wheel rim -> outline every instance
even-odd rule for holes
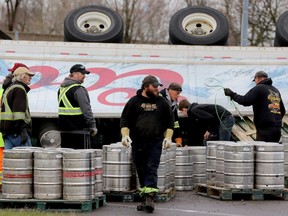
[[[79,16],[79,18],[77,20],[77,25],[83,32],[93,34],[100,34],[108,30],[112,23],[109,17],[106,15],[102,13],[96,12],[89,12]]]
[[[211,16],[203,13],[194,13],[185,17],[182,22],[182,26],[185,31],[189,34],[193,35],[194,36],[206,36],[214,32],[217,27],[217,23],[215,19]]]

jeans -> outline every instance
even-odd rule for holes
[[[5,149],[12,149],[13,147],[26,146],[32,146],[31,143],[31,141],[30,136],[28,139],[26,143],[22,144],[21,143],[21,138],[20,134],[12,134],[8,135],[5,135],[4,140],[5,145]]]
[[[256,134],[256,141],[274,142],[279,142],[279,141],[281,137],[281,127],[271,127],[267,128],[256,128],[257,133]]]
[[[163,138],[159,138],[152,141],[139,140],[134,142],[132,142],[132,153],[133,161],[136,167],[137,172],[139,181],[141,188],[145,187],[144,186],[148,187],[157,188],[158,175],[157,172],[160,163],[160,159],[162,151],[162,146]]]
[[[224,141],[230,141],[231,135],[231,131],[233,126],[235,122],[235,120],[233,116],[231,115],[229,116],[228,116],[220,122],[219,129],[219,140]]]

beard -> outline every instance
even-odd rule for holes
[[[153,99],[154,97],[154,99],[158,97],[159,96],[159,92],[157,91],[152,91],[148,89],[147,88],[146,94],[148,97]]]

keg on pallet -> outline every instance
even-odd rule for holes
[[[189,149],[189,153],[191,156],[191,161],[192,159],[194,173],[193,174],[193,183],[194,185],[198,183],[206,183],[206,146],[190,146]]]
[[[162,152],[160,159],[159,168],[158,166],[157,173],[158,177],[157,186],[160,192],[164,192],[167,189],[166,184],[168,180],[166,177],[166,175],[168,172],[169,166],[168,168],[167,161],[169,154],[168,156],[168,151],[165,149],[163,149]]]
[[[184,147],[180,148],[176,148],[176,152],[175,169],[175,189],[178,190],[193,190],[193,164],[191,161],[189,154],[189,148],[187,147]]]
[[[288,177],[288,135],[282,135],[282,143],[284,146],[284,176],[287,177]]]
[[[207,141],[206,152],[206,177],[207,185],[215,185],[216,181],[216,157],[217,145],[218,141]]]
[[[33,151],[24,149],[20,149],[16,150],[12,149],[13,150],[4,150],[3,165],[3,170],[2,193],[3,198],[11,199],[16,198],[14,199],[19,199],[32,198],[33,196],[32,183],[33,185]]]
[[[236,144],[235,142],[225,141],[219,141],[217,145],[216,156],[216,185],[222,187],[224,186],[224,157],[225,145],[230,143],[230,144],[234,145]]]
[[[242,142],[238,142],[234,144],[225,144],[224,149],[224,187],[234,189],[232,188],[243,189],[253,189],[254,183],[254,148],[253,144]]]
[[[95,151],[88,149],[79,149],[72,151],[66,151],[62,153],[63,155],[63,200],[90,200],[95,198]]]
[[[177,149],[176,143],[172,143],[170,148],[168,150],[169,159],[169,163],[168,167],[169,165],[170,177],[170,184],[168,188],[176,187],[175,186],[175,175],[176,159],[176,147]]]
[[[95,195],[98,196],[102,196],[103,194],[103,162],[102,164],[103,150],[101,149],[94,149],[95,153]]]
[[[260,142],[256,142],[254,147],[255,153],[255,178],[254,187],[258,189],[284,189],[284,145],[278,143]]]
[[[38,151],[34,152],[34,198],[39,199],[58,199],[62,198],[62,153],[56,150],[52,151]]]
[[[120,142],[115,144],[107,145],[103,145],[103,182],[103,191],[130,191],[132,182],[132,157],[131,148],[124,147]]]

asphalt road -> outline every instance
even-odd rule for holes
[[[137,202],[107,202],[107,205],[88,213],[82,214],[88,216],[132,216],[143,215],[166,216],[236,216],[283,216],[288,215],[288,201],[280,200],[260,200],[255,201],[251,200],[224,201],[200,195],[198,195],[193,191],[181,192],[177,191],[175,197],[167,202],[163,203],[157,203],[155,210],[151,215],[145,212],[140,212],[136,210]]]

